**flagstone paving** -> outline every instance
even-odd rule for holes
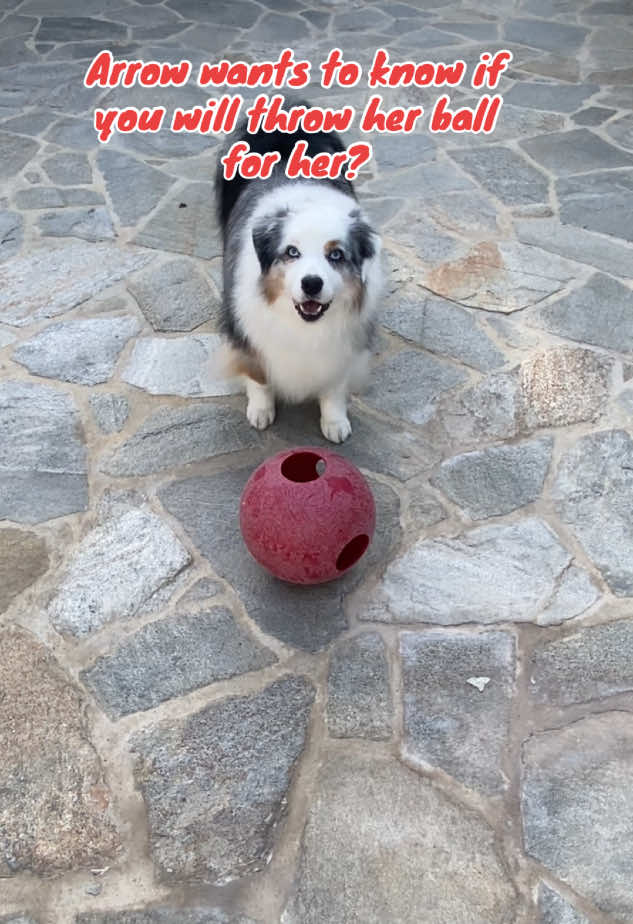
[[[630,0],[398,0],[0,0],[0,924],[631,924],[633,908],[633,10]],[[285,446],[324,446],[316,407],[280,408],[277,422],[262,434],[247,425],[243,397],[213,369],[222,273],[212,185],[220,138],[168,132],[117,134],[100,146],[91,123],[94,107],[193,106],[211,97],[209,89],[84,88],[88,62],[105,46],[124,59],[189,61],[274,59],[287,44],[316,66],[306,97],[322,105],[365,105],[367,87],[321,89],[317,64],[334,46],[366,68],[381,45],[396,59],[478,62],[480,52],[509,48],[514,57],[498,88],[505,100],[493,135],[429,134],[425,121],[439,90],[411,87],[381,88],[384,105],[425,105],[426,116],[412,136],[373,135],[374,156],[357,181],[358,195],[384,236],[385,284],[371,383],[351,404],[352,436],[338,451],[364,470],[377,500],[377,534],[365,558],[340,581],[307,589],[285,585],[261,572],[242,544],[237,516],[241,487],[260,460]],[[451,91],[452,105],[475,105],[480,94],[467,83]]]

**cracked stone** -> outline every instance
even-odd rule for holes
[[[531,432],[541,427],[562,426],[596,418],[605,406],[608,399],[613,360],[591,351],[578,348],[554,347],[530,358],[507,372],[493,372],[483,380],[455,397],[442,400],[437,414],[447,434],[456,442],[477,442],[483,439],[503,439]]]
[[[128,281],[128,288],[138,303],[143,313],[154,329],[158,331],[191,331],[207,321],[217,318],[220,307],[220,299],[216,289],[194,263],[185,259],[174,259],[149,272],[144,272]]]
[[[563,574],[559,582],[558,590],[554,598],[550,603],[541,613],[539,619],[539,624],[545,626],[562,624],[568,617],[568,613],[571,609],[578,615],[586,610],[600,598],[600,592],[593,582],[589,574],[576,566],[571,565]]]
[[[495,847],[493,830],[478,815],[449,801],[440,790],[392,758],[365,754],[331,755],[322,764],[302,841],[297,880],[281,920],[283,924],[338,924],[342,921],[369,924],[392,920],[407,924],[419,924],[432,908],[435,920],[479,924],[502,924],[513,917],[516,897]]]
[[[633,114],[629,113],[610,123],[606,128],[606,133],[620,145],[628,150],[633,151]],[[605,112],[613,112],[610,110],[605,110]]]
[[[109,808],[111,795],[105,781],[100,761],[91,740],[82,696],[44,646],[22,628],[6,627],[1,631],[3,656],[0,672],[0,745],[3,757],[0,767],[0,784],[3,794],[0,822],[4,834],[0,873],[4,877],[26,872],[39,876],[104,865],[113,858],[118,847],[118,839]]]
[[[222,244],[218,228],[213,216],[214,199],[212,185],[208,183],[191,183],[178,193],[171,195],[150,218],[142,230],[135,235],[134,242],[143,246],[208,259],[222,255]]]
[[[20,249],[23,238],[23,217],[16,212],[0,209],[0,261],[3,261],[15,255]]]
[[[361,618],[390,622],[424,622],[442,625],[457,625],[469,622],[490,623],[508,621],[541,623],[540,615],[558,596],[562,579],[573,558],[543,520],[530,517],[511,524],[495,524],[479,527],[454,538],[421,539],[389,565],[380,584],[372,594],[369,610]],[[570,601],[566,618],[571,618],[586,608],[585,596]]]
[[[83,682],[111,716],[117,717],[152,708],[162,702],[215,682],[260,669],[275,663],[275,656],[256,642],[236,621],[231,612],[224,607],[213,607],[207,611],[194,613],[180,612],[147,625],[121,643],[111,654],[102,657],[80,675]]]
[[[509,313],[537,303],[563,289],[567,283],[577,275],[577,269],[572,263],[546,251],[511,241],[499,242],[487,241],[474,245],[465,257],[438,265],[427,275],[426,286],[437,294],[471,307],[498,312]]]
[[[359,563],[340,579],[325,584],[300,587],[277,580],[264,571],[249,554],[241,538],[238,521],[239,499],[250,472],[250,468],[176,481],[161,489],[159,495],[164,507],[179,520],[201,553],[208,559],[216,573],[236,588],[250,617],[267,633],[289,645],[310,651],[320,650],[348,627],[343,605],[344,599],[362,580],[369,570],[385,560],[397,541],[399,534],[399,508],[397,496],[387,485],[368,479],[376,502],[376,532],[368,550]],[[204,502],[204,498],[212,498],[212,503]]]
[[[64,185],[87,184],[92,183],[92,171],[86,155],[82,153],[66,151],[62,154],[56,154],[46,159],[42,165],[47,175],[53,183]]]
[[[154,514],[139,509],[132,509],[94,529],[83,539],[71,557],[56,593],[48,606],[47,615],[56,629],[80,638],[88,635],[114,619],[131,618],[153,594],[178,574],[190,562],[190,555],[171,529]]]
[[[633,530],[633,439],[625,430],[608,430],[584,436],[564,455],[559,466],[552,492],[560,517],[570,526],[616,596],[633,596],[633,564],[630,553],[631,537]]]
[[[590,900],[598,909],[624,922],[633,916],[633,898],[628,871],[633,863],[633,846],[627,834],[633,824],[633,804],[630,781],[633,770],[633,737],[629,714],[625,712],[609,712],[579,720],[566,727],[533,735],[524,743],[521,795],[525,851],[579,894]]]
[[[110,434],[121,431],[129,415],[129,402],[125,396],[112,393],[102,393],[98,392],[90,396],[89,401],[96,424],[103,433]]]
[[[568,903],[559,893],[547,886],[544,882],[540,882],[538,896],[539,924],[592,924],[586,916],[581,914]]]
[[[97,157],[97,165],[104,177],[107,190],[113,209],[123,226],[132,226],[156,207],[173,183],[172,179],[159,170],[121,152],[100,148]]]
[[[569,705],[575,703],[583,703],[633,690],[633,619],[623,619],[612,623],[599,625],[579,630],[575,633],[538,646],[531,655],[530,694],[536,702],[552,705]]]
[[[633,209],[633,170],[609,170],[580,177],[563,178],[556,181],[556,190],[560,205],[560,218],[563,223],[581,227],[587,230],[600,232],[629,241],[633,241],[633,223],[629,220]]]
[[[608,273],[625,277],[633,277],[633,250],[622,243],[582,229],[559,224],[548,219],[529,219],[515,222],[515,231],[518,239],[523,243],[537,246],[543,249],[580,262],[586,263]],[[593,316],[594,325],[601,320],[603,305],[601,311]]]
[[[391,738],[393,710],[389,685],[389,669],[384,641],[378,633],[364,633],[337,644],[331,655],[328,676],[327,711],[327,724],[330,735],[339,738],[351,738],[358,737],[378,740]]]
[[[451,156],[458,163],[491,193],[508,205],[515,205],[547,202],[549,195],[549,185],[547,177],[528,163],[520,154],[500,145],[481,148],[473,148],[458,152],[452,152]]]
[[[575,341],[581,341],[621,352],[633,353],[633,292],[617,280],[596,272],[584,286],[571,292],[557,301],[536,311],[530,319],[532,323],[551,332]]]
[[[230,407],[199,403],[180,408],[163,407],[150,416],[135,434],[103,459],[100,470],[115,476],[147,475],[169,468],[207,459],[242,449],[248,449],[260,446],[265,438],[248,423],[243,412]]]
[[[7,518],[22,523],[35,523],[87,509],[88,499],[86,452],[81,438],[80,421],[72,398],[51,388],[32,382],[8,381],[0,384],[0,519]]]
[[[14,135],[4,131],[0,131],[0,180],[6,180],[18,174],[39,149],[39,143],[18,135]]]
[[[116,283],[128,273],[145,265],[152,259],[152,255],[139,252],[123,252],[113,245],[104,243],[92,245],[83,242],[71,240],[47,245],[0,267],[0,321],[19,327],[64,313]]]
[[[587,128],[578,128],[570,131],[550,134],[542,137],[521,141],[521,145],[533,159],[555,173],[560,177],[587,172],[598,169],[622,167],[633,165],[633,156],[622,151],[611,145]]]
[[[56,237],[76,237],[95,242],[113,239],[116,235],[107,208],[100,206],[90,208],[73,210],[68,209],[58,212],[43,214],[39,219],[39,227],[42,235]]]
[[[123,380],[152,394],[200,397],[207,396],[224,396],[241,392],[243,388],[238,381],[220,378],[218,368],[214,369],[214,355],[217,359],[221,341],[217,334],[199,334],[194,336],[174,338],[145,337],[137,341],[126,365],[121,374]]]
[[[522,82],[514,85],[504,96],[504,102],[516,106],[565,113],[571,113],[578,109],[585,101],[601,88],[596,84],[584,84],[566,85],[558,83]]]
[[[94,385],[106,381],[112,376],[117,361],[125,345],[140,329],[140,323],[133,317],[120,316],[113,318],[98,318],[73,320],[54,323],[18,346],[13,355],[14,360],[27,368],[31,373],[48,378],[52,378],[83,385]]]
[[[511,445],[492,447],[459,455],[443,462],[433,481],[434,485],[439,488],[473,520],[506,514],[534,501],[540,496],[548,469],[554,440],[550,437]]]
[[[381,318],[383,325],[403,337],[430,351],[459,361],[482,371],[487,371],[504,364],[505,358],[467,310],[418,288],[399,290],[390,298]]]
[[[221,885],[265,868],[276,843],[276,829],[285,814],[288,790],[304,746],[315,689],[303,678],[287,675],[259,692],[225,699],[183,719],[168,720],[134,735],[132,749],[138,756],[135,778],[144,798],[149,820],[150,848],[159,878],[164,881],[204,881]]]
[[[412,350],[405,350],[389,358],[374,369],[371,383],[362,397],[365,402],[383,413],[388,413],[417,425],[424,424],[432,417],[436,400],[446,391],[465,382],[467,378],[464,372],[451,365],[426,354]]]
[[[502,770],[502,763],[509,739],[509,728],[516,667],[515,642],[513,636],[503,632],[486,632],[479,634],[440,635],[436,632],[404,632],[400,634],[404,719],[404,738],[402,750],[407,759],[419,765],[439,767],[464,784],[488,793],[500,792],[508,782]],[[491,680],[481,691],[468,683],[468,678],[487,676]]]
[[[0,529],[0,613],[4,612],[13,600],[36,581],[48,570],[49,561],[46,542],[33,532],[10,528]]]

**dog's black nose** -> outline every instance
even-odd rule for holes
[[[316,296],[321,291],[323,284],[322,278],[316,275],[308,275],[302,278],[301,283],[303,291],[309,296]]]

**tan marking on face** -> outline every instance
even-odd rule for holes
[[[267,274],[264,275],[261,280],[261,290],[266,300],[269,304],[273,304],[279,297],[282,293],[284,288],[284,271],[282,266],[277,265],[272,267]]]
[[[327,242],[324,246],[325,255],[328,256],[332,250],[337,249],[337,248],[342,249],[340,241],[332,240]]]

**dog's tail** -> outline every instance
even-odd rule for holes
[[[312,157],[320,153],[337,153],[345,150],[345,146],[336,132],[321,132],[309,133],[301,129],[289,134],[280,131],[266,132],[260,128],[254,135],[247,132],[247,121],[245,117],[231,136],[221,156],[236,142],[243,141],[248,143],[251,151],[261,155],[276,151],[281,154],[281,160],[276,170],[283,170],[297,141],[306,141],[308,146],[306,152],[307,156]],[[238,172],[232,180],[225,180],[221,159],[219,157],[216,171],[215,186],[218,219],[221,227],[225,229],[230,213],[245,185],[258,180],[243,179]],[[352,186],[350,182],[342,178],[328,181],[351,192]],[[310,103],[300,100],[292,100],[291,106],[303,105],[309,107]]]

